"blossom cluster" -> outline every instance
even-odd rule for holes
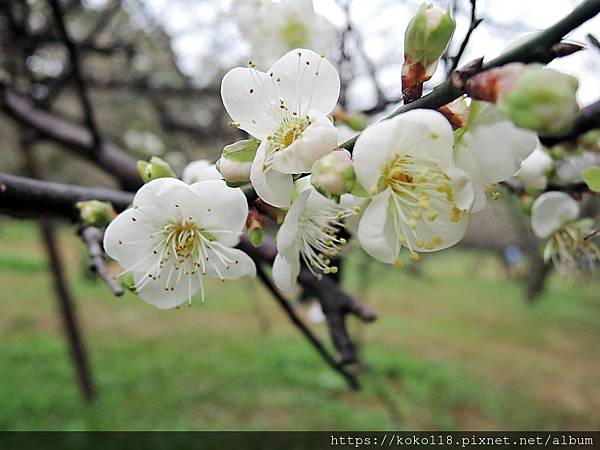
[[[224,280],[256,275],[255,262],[237,247],[246,227],[252,245],[259,245],[264,233],[264,220],[258,210],[250,209],[240,186],[249,182],[264,204],[283,219],[276,236],[277,252],[272,272],[275,285],[284,292],[292,292],[303,266],[318,277],[337,272],[336,260],[353,238],[373,259],[400,267],[408,260],[418,261],[422,254],[446,249],[463,240],[471,217],[499,195],[498,184],[516,177],[530,194],[545,191],[554,168],[554,157],[538,142],[536,123],[526,114],[532,110],[543,118],[543,129],[553,131],[566,126],[561,116],[560,128],[549,123],[554,105],[541,104],[536,111],[530,94],[525,104],[519,96],[532,91],[525,86],[535,69],[510,68],[510,74],[525,73],[520,79],[507,84],[517,88],[480,99],[463,97],[439,110],[415,109],[368,125],[353,144],[340,149],[340,132],[331,119],[340,95],[340,78],[335,67],[324,55],[300,46],[287,52],[264,72],[251,60],[246,67],[233,68],[223,77],[220,96],[234,126],[247,133],[250,138],[228,145],[216,165],[203,161],[192,162],[183,172],[181,182],[159,157],[138,166],[146,184],[137,192],[132,207],[115,218],[106,229],[104,246],[108,255],[117,260],[132,277],[131,288],[148,302],[165,309],[189,302],[198,290],[204,299],[204,282],[206,275]],[[552,191],[539,196],[531,207],[533,232],[548,242],[544,255],[562,267],[575,266],[581,258],[591,263],[600,257],[599,248],[585,237],[590,221],[578,220],[580,206],[569,195]],[[411,47],[413,53],[431,44],[428,39],[445,39],[424,62],[433,71],[454,30],[451,16],[428,7],[420,10],[422,21],[414,21],[409,34],[420,41]],[[304,37],[302,15],[293,9],[290,19],[296,28],[285,35],[294,41]],[[566,87],[562,93],[569,98],[570,111],[577,109]],[[436,33],[436,20],[445,22],[443,32]],[[416,28],[422,22],[427,34]],[[544,72],[547,79],[558,76]]]

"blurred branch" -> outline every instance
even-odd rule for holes
[[[275,287],[264,271],[264,270],[257,260],[256,265],[258,277],[265,286],[284,310],[292,322],[301,332],[331,368],[340,373],[344,378],[352,389],[358,389],[360,386],[355,376],[346,370],[342,365],[338,364],[325,348],[319,339],[311,331],[297,314],[290,303]]]
[[[99,275],[115,296],[119,296],[123,295],[124,291],[122,287],[114,278],[108,270],[101,245],[103,238],[103,231],[98,228],[90,226],[83,226],[79,228],[79,233],[88,250],[88,253],[91,259],[91,266],[93,271]]]
[[[574,121],[570,132],[566,135],[558,137],[540,137],[540,142],[546,146],[551,146],[561,142],[574,140],[583,134],[595,128],[600,128],[600,100],[598,100],[593,103],[581,109],[578,113]]]
[[[42,137],[61,144],[94,163],[116,177],[125,189],[134,189],[140,186],[141,182],[136,167],[136,161],[112,143],[106,139],[102,141],[99,148],[95,152],[94,143],[89,132],[82,127],[66,120],[55,114],[35,107],[28,99],[14,92],[10,88],[0,86],[0,107],[14,120],[33,129]]]
[[[87,83],[90,88],[97,89],[108,89],[132,91],[137,91],[144,94],[153,93],[173,97],[173,96],[186,98],[192,96],[204,96],[208,95],[216,97],[220,95],[218,88],[213,86],[199,87],[188,86],[184,85],[180,86],[176,86],[153,82],[149,77],[125,78],[120,78],[116,77],[103,79],[90,74],[87,78]]]
[[[465,36],[462,41],[459,49],[456,55],[450,57],[450,63],[446,71],[448,77],[455,70],[456,70],[465,51],[470,39],[473,32],[479,25],[483,20],[483,18],[476,18],[476,6],[477,0],[470,0],[471,9],[470,18],[470,23],[469,28]]]
[[[588,41],[598,50],[600,51],[600,42],[593,34],[589,33],[587,36]]]
[[[71,38],[67,29],[64,19],[64,14],[59,0],[48,0],[50,5],[64,43],[69,55],[73,77],[79,94],[79,98],[83,109],[85,123],[92,137],[94,150],[95,151],[100,149],[102,140],[90,99],[88,95],[87,89],[82,71],[79,50]]]

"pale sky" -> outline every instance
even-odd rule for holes
[[[199,0],[143,0],[149,9],[174,38],[173,43],[183,69],[202,83],[219,71],[239,64],[250,56],[250,49],[238,32],[233,20],[222,20],[223,15],[229,14],[232,1],[226,0],[211,2]],[[570,12],[581,1],[575,0],[478,0],[478,15],[485,20],[474,33],[463,59],[463,64],[479,56],[492,58],[500,53],[506,44],[524,32],[542,29],[552,24]],[[350,18],[361,32],[368,55],[378,68],[378,78],[389,98],[400,94],[400,69],[402,62],[402,45],[404,30],[408,21],[421,3],[417,0],[400,1],[394,0],[354,0]],[[579,99],[582,106],[600,97],[600,50],[590,49],[553,62],[552,67],[577,76],[580,80]],[[351,104],[356,109],[368,108],[374,100],[372,84],[368,77],[361,75],[349,89]],[[324,16],[341,29],[345,23],[344,15],[334,0],[313,0],[316,11]],[[459,7],[457,15],[457,27],[453,41],[454,49],[458,46],[468,27],[468,0],[457,0]],[[600,37],[600,17],[596,17],[575,31],[569,38],[586,43],[585,35],[591,32]],[[439,69],[430,83],[431,88],[443,80],[443,75]],[[449,1],[431,0],[441,7],[446,7]]]

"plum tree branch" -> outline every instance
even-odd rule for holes
[[[551,26],[520,45],[483,64],[480,70],[484,71],[513,62],[531,63],[535,62],[547,63],[556,57],[561,55],[553,50],[553,46],[559,43],[562,38],[571,31],[595,16],[600,12],[600,0],[586,0],[565,17]],[[386,118],[390,118],[408,111],[421,108],[428,109],[436,109],[454,100],[464,93],[464,88],[451,78],[435,88],[428,94],[408,104],[400,106]],[[352,151],[357,135],[341,144],[342,148]]]

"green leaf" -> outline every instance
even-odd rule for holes
[[[596,192],[600,192],[600,166],[595,166],[597,167],[592,167],[587,169],[582,172],[583,179],[591,191]]]

